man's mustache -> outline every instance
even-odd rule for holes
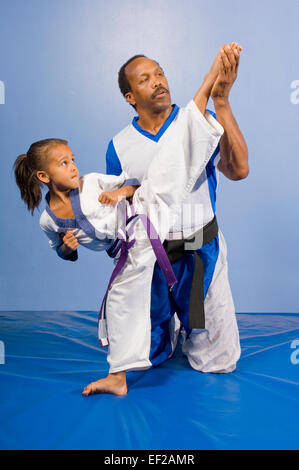
[[[166,88],[162,87],[160,87],[156,89],[152,95],[152,99],[153,99],[159,94],[164,91],[167,93],[169,93],[169,92]]]

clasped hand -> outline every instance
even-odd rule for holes
[[[229,93],[237,77],[240,55],[242,48],[238,43],[234,42],[233,43],[227,44],[221,47],[217,56],[218,60],[220,60],[220,64],[218,76],[213,86],[211,91],[211,95],[212,99],[223,98],[228,100]]]

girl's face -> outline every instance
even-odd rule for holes
[[[77,188],[79,185],[79,172],[77,167],[74,161],[74,156],[72,150],[66,145],[62,144],[54,147],[51,151],[48,160],[47,168],[46,172],[49,178],[49,182],[59,190],[64,191]]]

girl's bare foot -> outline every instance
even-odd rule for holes
[[[111,393],[120,396],[127,394],[126,373],[124,370],[119,372],[110,374],[105,378],[91,383],[83,389],[82,395],[87,396],[92,394],[107,393]]]

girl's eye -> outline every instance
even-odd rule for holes
[[[68,162],[64,161],[62,162],[62,166],[65,166],[67,163]]]

